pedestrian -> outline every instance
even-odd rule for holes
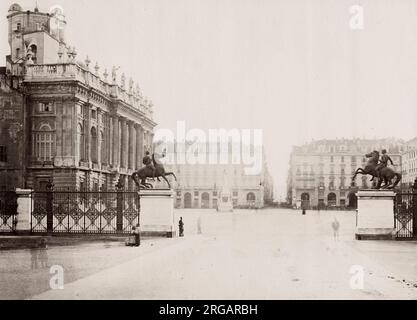
[[[48,247],[46,239],[42,238],[40,242],[39,257],[39,261],[41,265],[42,268],[47,268],[48,266]]]
[[[141,240],[140,237],[140,226],[141,225],[137,224],[134,232],[135,244],[136,247],[139,247],[140,245]]]
[[[38,247],[34,247],[30,249],[31,257],[31,269],[34,270],[38,269],[39,265],[38,267],[39,250],[39,248]]]
[[[184,237],[184,224],[183,219],[184,218],[180,217],[179,226],[179,235],[180,237]]]
[[[199,216],[197,222],[197,234],[202,234],[201,221],[201,216]]]
[[[339,239],[339,229],[340,225],[336,217],[335,216],[333,223],[332,221],[332,226],[334,233],[334,237],[335,241],[338,241]]]
[[[126,241],[126,243],[125,241],[126,246],[134,246],[135,244],[135,238],[136,228],[137,227],[133,226],[130,233],[129,237]]]

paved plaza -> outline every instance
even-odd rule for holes
[[[219,213],[209,210],[176,211],[176,218],[184,217],[186,238],[164,239],[146,239],[140,248],[129,248],[118,242],[98,242],[48,248],[48,265],[61,265],[64,269],[64,290],[51,290],[49,286],[51,275],[48,268],[31,269],[31,250],[0,251],[0,298],[27,299],[397,299],[417,299],[417,242],[387,241],[354,241],[355,212],[309,211],[304,217],[300,211],[270,209],[256,211],[244,210],[233,213]],[[340,223],[340,240],[335,239],[331,224],[335,217]],[[352,283],[352,277],[358,276],[358,270],[362,270],[363,287],[357,287],[358,282]],[[201,235],[198,229],[201,224]]]

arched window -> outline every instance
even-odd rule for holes
[[[84,136],[85,138],[83,127],[81,124],[78,124],[77,131],[77,137],[78,151],[78,155],[79,161],[84,161],[85,159],[85,143]]]
[[[301,207],[304,209],[308,209],[310,206],[310,194],[308,193],[305,193],[301,194]]]
[[[255,205],[256,197],[254,193],[251,192],[247,194],[247,204],[250,205]]]
[[[332,193],[328,194],[328,205],[331,206],[336,206],[336,201],[337,197],[335,193]]]
[[[209,193],[205,192],[204,192],[201,197],[201,208],[209,208],[210,204],[210,198]]]
[[[192,208],[192,197],[191,193],[186,193],[184,196],[184,208]]]
[[[33,44],[29,47],[31,50],[33,55],[32,58],[34,64],[37,64],[37,46],[34,44]]]
[[[51,128],[49,124],[41,124],[38,131],[33,132],[33,153],[37,161],[52,161],[54,156],[55,150],[55,133]]]
[[[92,127],[91,130],[91,143],[90,147],[91,147],[90,151],[91,157],[91,161],[94,163],[98,163],[98,142],[97,131],[95,127]]]

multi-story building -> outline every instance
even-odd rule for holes
[[[391,139],[368,140],[360,139],[349,140],[342,139],[338,140],[324,140],[316,141],[300,146],[294,147],[290,158],[290,168],[287,184],[288,200],[293,206],[322,207],[356,207],[356,191],[360,188],[368,188],[372,186],[371,177],[358,175],[353,184],[351,179],[357,168],[365,166],[367,161],[364,155],[374,150],[386,149],[395,164],[394,170],[401,172],[401,154],[405,149],[405,142],[401,140]]]
[[[141,161],[145,150],[152,148],[153,130],[156,124],[153,120],[153,104],[143,97],[138,86],[131,79],[127,81],[123,73],[119,79],[116,68],[112,68],[110,80],[107,70],[100,71],[100,66],[96,63],[93,69],[89,58],[82,62],[78,61],[76,49],[68,45],[65,39],[66,19],[58,12],[50,14],[40,12],[37,8],[32,11],[23,10],[19,5],[15,4],[10,7],[7,18],[9,23],[8,34],[10,53],[6,58],[6,67],[0,69],[0,189],[19,187],[40,189],[51,181],[57,188],[88,189],[111,189],[120,180],[125,183],[132,183],[128,176],[143,165]]]
[[[245,164],[175,164],[167,165],[170,171],[174,171],[178,179],[176,186],[176,208],[209,208],[216,209],[221,200],[222,192],[230,193],[234,208],[261,208],[273,202],[273,180],[270,174],[265,159],[260,173],[255,175],[249,175],[245,174]],[[228,185],[230,190],[224,190],[224,185]]]
[[[402,182],[402,186],[406,188],[410,187],[414,182],[417,177],[417,138],[407,141],[407,147],[402,154],[402,173],[403,177]]]

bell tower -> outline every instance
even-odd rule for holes
[[[49,13],[42,12],[36,7],[33,11],[27,10],[25,12],[19,4],[14,4],[10,6],[7,17],[8,21],[8,38],[10,49],[10,53],[7,59],[8,67],[25,62],[32,64],[47,64],[56,62],[56,54],[59,50],[60,44],[65,44],[65,33],[66,23],[62,8],[58,6],[53,7]],[[13,66],[9,69],[13,70]]]

